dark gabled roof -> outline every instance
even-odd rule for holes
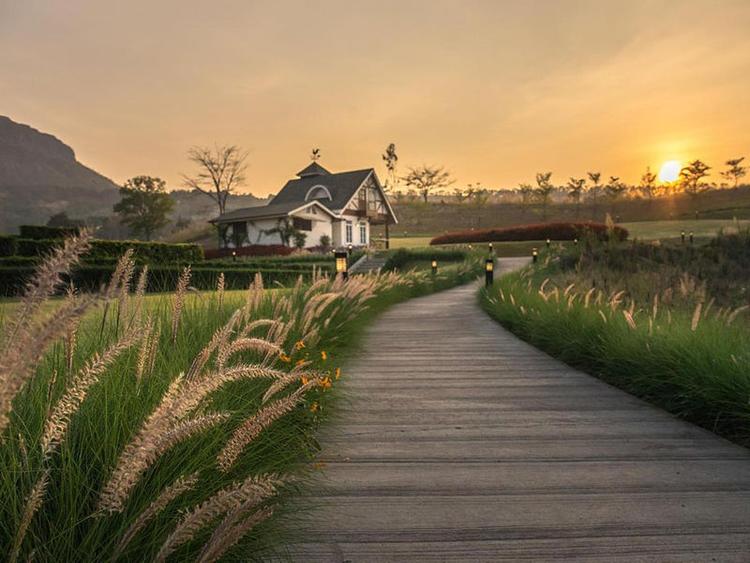
[[[303,202],[291,202],[278,204],[272,203],[268,205],[243,208],[228,212],[210,221],[213,223],[224,223],[236,221],[260,219],[279,217],[285,216],[296,209],[314,203],[320,204],[321,202],[317,201]],[[320,207],[332,216],[336,216],[326,206],[322,205]]]
[[[330,174],[330,172],[316,162],[314,161],[309,165],[299,172],[297,174],[298,177],[318,176],[328,174]]]
[[[307,176],[288,181],[272,201],[270,205],[295,203],[299,205],[305,202],[305,198],[311,187],[322,184],[330,193],[333,200],[323,199],[317,200],[330,209],[337,210],[344,208],[359,187],[373,170],[370,168],[361,170],[337,173],[328,173],[312,176]]]

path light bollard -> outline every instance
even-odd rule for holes
[[[532,261],[533,263],[537,263],[538,259],[538,253],[537,248],[533,248],[532,253]]]
[[[486,287],[490,287],[493,283],[494,265],[494,261],[491,257],[485,260],[485,283]]]
[[[546,240],[546,247],[550,249],[551,241],[548,237]]]
[[[681,232],[681,241],[683,245],[685,242],[685,237],[686,235],[684,230],[682,231]]]
[[[689,241],[691,245],[693,244],[694,240],[694,235],[693,231],[690,231],[689,236]]]
[[[344,280],[348,280],[348,255],[346,251],[335,251],[335,266],[337,275],[341,275]]]
[[[433,275],[437,274],[437,270],[438,266],[437,264],[437,260],[433,258],[431,261],[431,265],[432,273]]]
[[[575,238],[574,241],[573,240],[575,246],[577,246],[579,241],[578,238]]]
[[[237,255],[236,251],[233,250],[232,253],[232,261],[235,262],[236,262],[236,257]]]
[[[352,254],[353,246],[350,242],[347,247],[347,255],[349,256]]]
[[[493,256],[493,244],[491,241],[488,245],[488,249],[490,256]]]

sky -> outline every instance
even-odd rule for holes
[[[648,165],[657,171],[664,161],[701,158],[718,170],[727,159],[750,153],[750,0],[432,0],[202,1],[0,0],[0,113],[54,135],[73,147],[80,161],[118,182],[141,173],[163,177],[171,189],[183,187],[180,174],[194,171],[185,155],[192,145],[236,144],[248,152],[248,178],[243,190],[260,196],[275,192],[309,162],[310,149],[321,148],[321,164],[333,171],[374,167],[384,176],[381,154],[389,143],[396,143],[400,174],[420,164],[446,166],[460,187],[475,182],[495,189],[532,181],[536,172],[551,171],[557,184],[594,169],[635,183]]]

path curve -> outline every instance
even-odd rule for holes
[[[476,286],[465,286],[397,305],[378,318],[362,343],[363,353],[349,366],[346,384],[351,400],[339,422],[323,437],[326,484],[316,495],[310,530],[296,550],[295,560],[336,562],[433,561],[750,561],[750,452],[559,362],[523,342],[491,320],[477,305]],[[502,260],[500,271],[517,266],[518,261]]]

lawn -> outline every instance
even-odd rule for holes
[[[750,225],[750,221],[746,220],[740,221],[708,219],[704,220],[687,220],[630,222],[620,224],[630,232],[630,238],[636,238],[648,240],[679,238],[682,230],[687,234],[692,231],[695,237],[713,237],[721,229],[728,233],[737,231],[737,227],[746,228]]]

